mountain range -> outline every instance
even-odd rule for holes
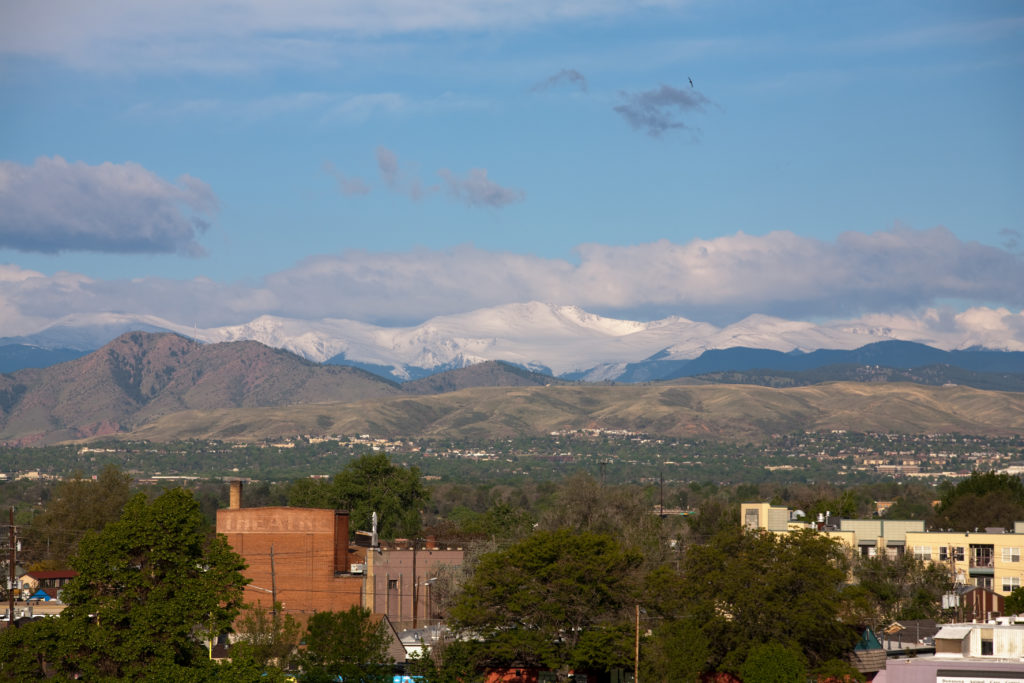
[[[232,408],[247,409],[301,405],[348,404],[410,395],[443,393],[473,386],[531,386],[548,384],[552,378],[499,362],[491,362],[460,370],[454,378],[443,373],[403,386],[357,368],[314,363],[282,349],[274,349],[253,341],[203,344],[173,333],[129,332],[85,356],[45,368],[28,368],[0,376],[0,441],[21,446],[123,433],[166,415],[190,411],[205,413]]]
[[[963,324],[925,327],[908,322],[871,325],[862,321],[814,323],[754,315],[723,327],[676,317],[644,322],[606,318],[575,307],[532,302],[499,306],[456,315],[440,316],[411,327],[385,327],[343,319],[307,320],[262,316],[244,324],[209,328],[181,325],[152,316],[116,314],[70,315],[27,335],[0,338],[0,372],[51,365],[97,350],[119,335],[130,331],[171,332],[203,342],[257,341],[270,347],[288,350],[312,362],[356,367],[395,381],[407,381],[488,361],[501,361],[567,380],[636,382],[754,368],[799,371],[840,363],[887,363],[902,352],[905,358],[892,367],[906,368],[941,363],[983,372],[1018,372],[1024,341],[982,317]],[[898,347],[871,347],[877,342],[910,341],[916,346]],[[842,353],[865,347],[870,350],[851,356]]]
[[[673,434],[751,437],[760,431],[854,424],[865,428],[1006,433],[1024,432],[1024,395],[978,391],[964,387],[911,387],[904,385],[863,389],[852,384],[782,389],[710,386],[705,381],[686,379],[640,385],[572,382],[495,360],[440,373],[401,384],[358,368],[312,362],[287,351],[249,340],[206,344],[172,333],[129,332],[85,356],[45,368],[28,368],[0,376],[0,442],[15,445],[36,445],[107,435],[133,435],[140,438],[259,438],[301,433],[454,434],[487,437],[545,433],[549,430],[593,426]],[[856,351],[866,358],[881,358],[880,348],[894,344],[903,354],[915,350],[904,343],[889,342]]]

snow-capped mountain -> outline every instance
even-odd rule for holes
[[[617,379],[631,363],[688,361],[709,350],[745,347],[785,352],[824,349],[851,350],[877,341],[896,340],[911,341],[946,350],[980,347],[1024,352],[1024,316],[1001,309],[977,308],[949,317],[930,311],[918,317],[873,315],[856,320],[816,323],[753,315],[723,328],[677,316],[649,322],[614,319],[593,314],[576,307],[532,302],[506,305],[434,318],[413,327],[385,327],[345,319],[301,320],[265,315],[241,325],[199,328],[144,315],[104,314],[66,316],[28,336],[0,339],[0,344],[19,344],[47,348],[94,350],[127,330],[170,331],[206,342],[252,340],[294,352],[312,361],[361,365],[403,379],[489,360],[502,360],[530,368],[590,380]]]

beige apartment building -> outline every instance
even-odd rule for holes
[[[743,503],[741,507],[741,523],[747,529],[762,529],[776,533],[786,533],[801,529],[815,529],[839,541],[856,553],[869,557],[884,555],[894,558],[908,552],[920,559],[948,566],[951,578],[957,583],[987,588],[1005,596],[1021,585],[1024,578],[1024,563],[1020,557],[1024,545],[1024,522],[1015,523],[1014,529],[989,528],[979,532],[925,531],[924,521],[876,519],[853,520],[824,515],[810,521],[801,512],[765,503]]]
[[[907,549],[920,559],[940,563],[949,567],[951,575],[959,583],[987,588],[1006,596],[1021,585],[1024,574],[1024,564],[1021,560],[1021,552],[1024,547],[1024,522],[1016,522],[1013,530],[998,528],[988,528],[980,532],[960,532],[944,531],[911,533],[907,534]]]

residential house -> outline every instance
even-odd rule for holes
[[[31,571],[24,574],[20,580],[21,596],[31,596],[41,589],[47,589],[47,593],[56,598],[60,590],[79,573],[73,570],[56,570],[52,571]]]

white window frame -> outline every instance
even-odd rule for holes
[[[1002,591],[1007,593],[1012,592],[1015,588],[1019,588],[1021,585],[1019,576],[1004,576],[1002,579]]]
[[[914,557],[917,559],[927,561],[931,561],[932,557],[932,546],[914,546]]]
[[[1004,563],[1011,562],[1020,562],[1020,547],[1002,547],[1002,560]]]

